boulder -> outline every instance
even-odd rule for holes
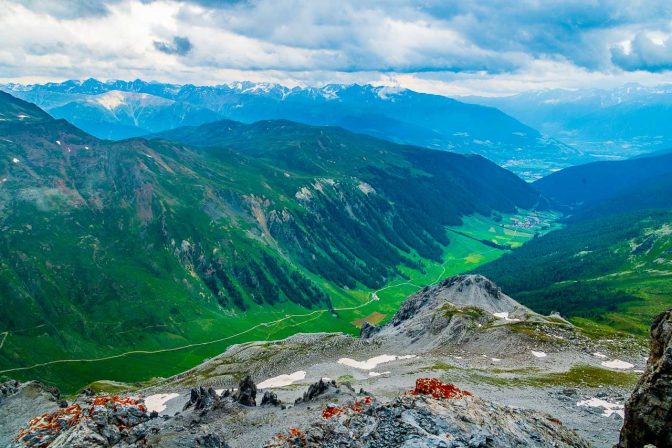
[[[240,381],[238,389],[233,396],[234,401],[245,406],[256,406],[256,397],[257,389],[255,384],[249,375],[248,375]]]
[[[223,438],[218,435],[210,433],[196,438],[195,443],[197,447],[210,448],[229,448],[229,445],[225,442]]]
[[[274,406],[279,406],[281,403],[277,396],[274,392],[269,391],[265,391],[261,401],[261,406],[269,405]]]
[[[653,445],[659,448],[672,446],[672,394],[672,308],[655,317],[651,329],[650,353],[646,368],[635,389],[625,406],[625,419],[620,435],[620,439],[617,446],[621,448],[638,448],[647,445]]]

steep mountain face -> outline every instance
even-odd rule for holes
[[[118,132],[111,128],[99,129],[93,123],[114,123],[113,119],[105,108],[86,108],[82,106],[112,93],[116,95],[143,94],[145,99],[143,109],[153,110],[150,104],[168,100],[185,108],[198,109],[192,113],[200,119],[206,119],[205,109],[224,118],[248,123],[271,119],[285,119],[316,125],[339,126],[349,130],[402,143],[458,152],[479,154],[528,178],[535,178],[553,168],[567,166],[576,151],[555,141],[547,139],[538,132],[496,109],[463,103],[449,98],[387,87],[330,85],[319,88],[289,88],[270,84],[238,83],[213,87],[188,85],[182,86],[135,81],[131,82],[117,81],[104,83],[94,80],[82,82],[70,81],[64,83],[26,86],[6,85],[4,89],[24,99],[35,102],[57,116],[65,118],[76,124],[88,125],[84,129],[100,137],[109,137],[116,131],[118,137],[131,135],[123,116],[117,117]],[[170,122],[161,125],[168,129]],[[143,128],[148,129],[146,121]]]
[[[625,419],[618,446],[624,448],[639,446],[655,446],[659,447],[672,445],[672,434],[669,430],[669,426],[672,421],[672,401],[668,398],[672,397],[672,308],[656,316],[651,328],[650,353],[646,369],[625,407]]]
[[[64,118],[81,129],[100,138],[119,140],[175,128],[181,126],[196,125],[219,120],[222,116],[208,109],[199,108],[186,103],[182,103],[161,97],[143,93],[112,90],[96,95],[76,95],[73,100],[64,104],[49,108],[50,114],[57,118]]]
[[[522,93],[514,96],[494,98],[473,97],[463,98],[464,101],[496,107],[548,135],[558,138],[574,147],[580,148],[597,159],[608,157],[627,157],[651,152],[672,146],[672,133],[666,119],[672,109],[672,85],[664,85],[649,87],[636,84],[629,84],[615,89],[585,89],[567,90],[557,89]]]
[[[229,138],[224,142],[211,141],[211,147],[192,147],[166,140],[99,141],[62,120],[55,120],[29,104],[3,94],[0,109],[7,120],[0,122],[0,208],[0,264],[0,304],[3,308],[0,364],[6,368],[73,356],[84,357],[141,348],[160,349],[211,338],[220,324],[230,334],[250,327],[240,313],[246,311],[252,323],[307,308],[331,310],[331,293],[359,288],[377,288],[396,276],[402,266],[416,267],[422,258],[438,260],[450,242],[444,226],[459,223],[462,215],[534,207],[540,199],[528,184],[483,158],[402,146],[332,128],[318,128],[286,122],[264,122],[253,125],[219,123]],[[64,370],[54,370],[52,380],[63,379]]]
[[[670,288],[669,277],[672,273],[672,179],[672,157],[666,155],[572,167],[549,176],[533,184],[546,195],[568,209],[572,215],[565,220],[566,227],[534,240],[517,251],[487,265],[478,268],[478,272],[496,280],[519,301],[541,312],[558,311],[578,319],[593,319],[619,329],[645,334],[650,320],[662,307],[670,304]]]

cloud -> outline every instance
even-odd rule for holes
[[[101,16],[108,14],[108,4],[115,0],[102,1],[98,0],[61,0],[57,1],[49,0],[24,0],[21,2],[26,8],[39,13],[47,14],[54,17],[68,19],[83,17]]]
[[[154,46],[157,50],[170,55],[176,55],[183,56],[190,52],[193,47],[193,45],[187,37],[173,36],[172,42],[160,41],[154,41]]]
[[[614,64],[627,71],[639,71],[660,72],[672,70],[672,36],[661,33],[654,35],[650,33],[640,32],[633,39],[611,49],[611,59]]]
[[[672,4],[669,0],[517,0],[421,0],[340,0],[337,8],[331,0],[139,0],[0,0],[0,72],[4,78],[138,78],[197,83],[216,83],[244,79],[316,84],[328,82],[386,82],[394,79],[439,91],[449,90],[454,85],[471,92],[480,85],[496,90],[593,82],[616,76],[627,81],[652,79],[672,69],[670,35]]]

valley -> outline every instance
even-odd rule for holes
[[[395,279],[376,291],[366,289],[346,290],[316,277],[312,279],[327,291],[333,304],[333,311],[326,309],[307,311],[301,307],[285,304],[281,307],[257,307],[243,312],[212,314],[206,317],[187,322],[181,327],[184,334],[195,335],[195,339],[173,338],[158,341],[158,345],[119,347],[109,350],[93,346],[80,351],[80,356],[56,357],[47,353],[41,353],[36,364],[12,366],[0,370],[0,375],[8,375],[14,378],[37,379],[57,386],[66,393],[73,393],[88,384],[102,379],[132,383],[146,381],[154,377],[167,377],[188,369],[202,361],[223,352],[231,345],[248,341],[281,339],[296,333],[328,332],[341,332],[354,335],[359,333],[360,321],[366,320],[372,323],[384,323],[393,315],[407,296],[427,285],[436,283],[448,276],[468,271],[479,265],[496,259],[506,253],[505,246],[516,247],[531,239],[535,233],[543,234],[557,227],[556,221],[559,215],[551,212],[524,212],[514,215],[505,215],[497,219],[476,216],[466,217],[462,226],[451,228],[462,233],[451,237],[451,244],[444,248],[442,262],[418,258],[421,269],[406,268],[402,271],[403,279]],[[12,353],[25,353],[37,343],[44,346],[48,345],[50,336],[44,333],[44,326],[8,331],[3,340],[9,342],[2,352],[10,359]],[[101,326],[114,333],[125,332],[125,326],[121,323],[105,327],[105,322],[87,321],[91,327]],[[538,225],[519,229],[514,223],[527,217],[539,218]],[[495,242],[503,248],[485,246],[479,239]],[[126,333],[146,332],[152,328],[126,329]],[[129,363],[134,369],[124,369]]]
[[[0,448],[672,448],[672,7],[672,1],[469,1],[143,0],[0,0]]]
[[[620,330],[644,336],[648,333],[651,315],[671,305],[672,253],[671,209],[672,185],[672,159],[669,154],[663,154],[621,161],[592,163],[567,169],[538,181],[536,186],[568,214],[562,220],[565,227],[542,238],[536,239],[520,249],[476,270],[496,281],[515,298],[541,312],[557,311],[577,324],[606,331]]]

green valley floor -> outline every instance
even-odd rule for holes
[[[422,268],[417,270],[402,267],[403,277],[393,279],[381,289],[374,291],[362,287],[349,290],[339,288],[317,277],[311,278],[329,292],[334,309],[306,309],[293,304],[285,304],[272,308],[251,308],[245,312],[218,313],[210,312],[191,322],[181,335],[151,337],[152,328],[125,328],[114,322],[91,322],[90,325],[109,325],[109,332],[148,333],[135,347],[74,347],[73,353],[81,354],[68,359],[53,358],[48,348],[54,343],[47,334],[40,332],[41,326],[9,332],[0,332],[0,350],[22,360],[19,366],[0,366],[0,375],[21,379],[37,379],[57,386],[67,393],[71,393],[96,380],[109,380],[133,383],[146,381],[158,377],[166,377],[186,370],[209,358],[224,352],[230,345],[247,341],[280,339],[299,332],[341,332],[357,334],[362,322],[381,323],[392,317],[404,298],[423,287],[437,282],[446,277],[469,271],[483,264],[494,260],[538,235],[546,233],[559,227],[557,213],[521,211],[517,214],[492,217],[472,216],[464,218],[461,226],[448,229],[451,243],[445,247],[442,264],[417,257]],[[21,354],[29,348],[33,351],[40,346],[39,358],[23,359]]]

